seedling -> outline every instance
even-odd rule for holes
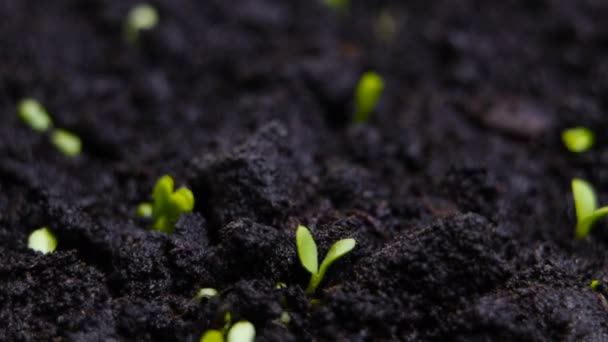
[[[575,232],[575,238],[578,240],[584,239],[589,232],[593,224],[595,224],[600,219],[608,215],[608,205],[598,209],[597,198],[595,193],[591,185],[582,179],[572,179],[572,189],[577,221]]]
[[[204,298],[208,299],[217,295],[218,293],[217,289],[211,288],[201,288],[194,297],[195,301],[199,302]]]
[[[174,181],[170,176],[166,175],[158,180],[152,192],[153,203],[143,203],[139,205],[137,211],[139,216],[146,217],[149,213],[154,219],[150,228],[170,234],[174,233],[174,224],[181,214],[185,212],[192,212],[195,200],[193,194],[189,189],[182,187],[173,192],[174,186]]]
[[[20,101],[17,105],[17,110],[19,118],[25,123],[29,125],[33,129],[39,132],[44,132],[48,130],[52,125],[52,119],[42,105],[37,100],[29,98],[25,98]]]
[[[78,156],[81,152],[82,148],[82,144],[80,138],[75,134],[63,129],[54,129],[51,134],[51,141],[55,147],[67,157],[73,157]]]
[[[252,323],[245,321],[240,321],[231,326],[231,316],[226,316],[226,326],[221,330],[214,329],[208,330],[201,336],[199,342],[252,342],[255,340],[255,328]]]
[[[318,256],[316,244],[309,230],[304,225],[299,225],[296,232],[296,245],[299,258],[302,265],[307,271],[311,273],[311,278],[305,292],[313,293],[321,282],[328,268],[331,264],[351,251],[356,246],[356,241],[351,238],[343,239],[336,242],[331,246],[320,267],[318,267]]]
[[[589,288],[593,291],[597,291],[599,283],[598,280],[594,280],[596,279],[592,280],[589,286]]]
[[[28,238],[28,248],[45,254],[52,253],[56,249],[57,245],[57,239],[50,230],[46,226],[36,230],[31,233]]]
[[[367,72],[362,75],[355,90],[355,112],[353,120],[355,124],[359,124],[367,122],[369,119],[370,114],[383,91],[384,87],[383,79],[375,72]]]
[[[346,11],[349,9],[350,5],[350,0],[322,0],[323,3],[329,8],[335,11]]]
[[[594,142],[594,135],[592,131],[584,127],[577,127],[573,128],[567,129],[562,132],[561,137],[563,143],[569,151],[576,153],[581,153],[586,151],[591,148]]]
[[[131,9],[126,18],[123,31],[126,41],[131,44],[136,44],[139,39],[140,31],[149,30],[153,28],[158,24],[159,18],[158,14],[155,8],[150,5],[142,2]]]

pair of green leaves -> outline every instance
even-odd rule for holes
[[[577,220],[577,223],[575,231],[575,238],[578,240],[584,239],[588,234],[593,224],[603,217],[608,216],[608,205],[598,209],[598,203],[596,195],[591,185],[582,179],[572,179],[572,189],[574,201]]]
[[[51,130],[53,122],[50,116],[41,103],[34,99],[26,98],[20,101],[17,105],[17,112],[20,119],[34,130],[41,133],[44,133],[50,130],[50,140],[55,147],[66,156],[73,157],[79,155],[82,149],[82,142],[78,136],[64,129],[55,128]]]
[[[331,264],[351,251],[356,246],[356,241],[351,238],[343,239],[336,242],[331,246],[327,254],[319,267],[318,262],[318,257],[317,246],[310,232],[305,226],[299,225],[296,232],[296,245],[299,258],[302,265],[307,271],[311,273],[311,278],[305,292],[313,293],[321,282],[328,268]]]
[[[240,321],[231,326],[224,338],[224,331],[214,329],[206,331],[202,336],[198,342],[253,342],[255,339],[255,328],[253,324],[247,321]]]
[[[174,192],[174,181],[170,176],[166,175],[158,180],[152,192],[153,203],[143,203],[139,205],[137,211],[139,216],[150,216],[154,218],[151,228],[157,230],[170,234],[174,233],[174,224],[181,214],[185,212],[190,212],[193,210],[195,201],[194,196],[188,188],[181,187]]]

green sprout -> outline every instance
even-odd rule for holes
[[[20,119],[27,124],[33,129],[39,132],[44,132],[48,130],[52,125],[52,120],[51,118],[43,106],[37,100],[29,98],[25,98],[20,101],[17,105],[17,112]]]
[[[351,251],[356,246],[356,241],[351,238],[343,239],[336,242],[331,246],[320,267],[318,267],[318,256],[316,244],[309,230],[304,225],[299,225],[296,232],[296,245],[299,258],[302,265],[307,271],[311,273],[311,278],[305,292],[313,293],[321,282],[329,266],[334,262]]]
[[[363,74],[359,81],[355,91],[355,113],[353,119],[354,123],[359,124],[367,122],[369,120],[370,114],[383,91],[384,87],[383,79],[375,72],[368,71]]]
[[[55,147],[67,157],[73,157],[77,156],[81,153],[82,147],[82,143],[79,137],[73,133],[63,129],[54,129],[51,133],[51,141]]]
[[[204,332],[199,341],[200,342],[253,342],[255,339],[255,328],[253,324],[247,321],[240,321],[231,326],[231,320],[226,319],[227,325],[221,330],[215,329],[211,329]]]
[[[594,135],[592,131],[584,127],[576,127],[564,130],[561,134],[561,138],[563,143],[569,151],[576,153],[581,153],[586,151],[591,148],[594,142]]]
[[[158,180],[152,192],[153,203],[143,203],[138,206],[138,215],[145,217],[149,214],[154,219],[150,228],[170,234],[174,232],[174,224],[181,214],[185,212],[190,212],[193,210],[195,201],[192,192],[183,186],[174,192],[174,181],[170,176],[166,175]]]
[[[195,301],[199,302],[204,298],[208,299],[217,295],[218,293],[217,289],[211,288],[201,288],[194,297]]]
[[[322,4],[323,3],[329,8],[335,11],[341,11],[343,12],[348,10],[350,6],[350,0],[322,0]]]
[[[57,245],[57,239],[49,229],[48,227],[43,227],[36,230],[31,233],[28,238],[28,248],[45,254],[52,253],[56,249]]]
[[[149,4],[142,3],[133,7],[128,14],[126,18],[123,31],[126,41],[134,45],[139,39],[140,31],[149,30],[153,28],[158,24],[159,18],[157,10]]]
[[[597,198],[595,193],[591,185],[582,179],[572,179],[572,190],[577,220],[577,223],[575,231],[575,238],[578,240],[584,239],[589,232],[593,224],[594,224],[600,219],[608,215],[608,205],[598,209]]]
[[[589,288],[593,291],[597,291],[599,283],[599,281],[595,279],[593,280],[592,280],[589,286]]]

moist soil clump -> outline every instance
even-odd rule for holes
[[[600,222],[585,241],[575,241],[570,179],[580,176],[594,185],[602,204],[608,197],[608,140],[600,133],[608,130],[608,25],[608,3],[600,1],[518,0],[484,2],[469,0],[352,2],[347,11],[330,10],[320,1],[244,0],[151,0],[159,15],[159,25],[141,34],[135,45],[125,42],[122,23],[135,1],[86,0],[28,1],[0,1],[0,323],[0,341],[197,341],[205,330],[222,328],[228,311],[234,321],[247,320],[254,324],[258,341],[485,341],[608,340],[608,251],[608,225]],[[149,229],[150,221],[136,216],[137,204],[148,201],[156,180],[165,174],[192,190],[196,200],[193,212],[181,215],[172,236]],[[303,292],[310,276],[300,264],[294,241],[298,224],[308,226],[323,257],[336,240],[352,237],[358,242],[353,251],[332,265],[315,294]],[[16,115],[16,104],[27,96],[41,101],[57,126],[81,136],[83,152],[70,159],[55,149],[48,137],[29,128]],[[385,81],[385,90],[367,123],[353,125],[353,93],[360,75],[374,69]],[[562,129],[586,125],[598,137],[591,151],[572,155],[559,141]],[[44,255],[27,249],[28,233],[47,225],[58,239],[56,252]],[[219,295],[198,301],[193,299],[199,288],[217,288]],[[600,280],[597,292],[588,288],[592,279]]]

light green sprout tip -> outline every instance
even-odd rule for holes
[[[153,28],[158,24],[159,18],[157,10],[149,4],[142,3],[133,7],[127,15],[124,26],[124,31],[125,39],[130,43],[136,43],[139,38],[140,32],[144,30],[149,30]]]
[[[27,124],[33,129],[39,132],[43,132],[48,130],[52,125],[52,120],[49,115],[41,104],[41,103],[34,99],[29,98],[25,98],[20,101],[17,105],[17,112],[20,119]]]
[[[582,179],[573,179],[571,183],[577,221],[575,232],[575,238],[578,240],[584,239],[588,234],[593,224],[595,224],[600,219],[608,215],[608,205],[598,209],[598,204],[596,195],[591,185]]]
[[[355,124],[359,124],[367,122],[369,120],[370,114],[383,91],[384,87],[384,81],[377,73],[369,71],[363,74],[359,81],[355,91],[355,112],[353,120]]]
[[[174,223],[182,213],[193,211],[195,201],[194,196],[190,190],[184,187],[180,188],[174,192],[174,181],[170,176],[166,175],[158,180],[152,192],[153,203],[143,203],[138,206],[137,214],[141,217],[146,217],[147,213],[154,219],[150,228],[170,234],[174,232]]]
[[[349,9],[350,5],[350,0],[322,0],[323,3],[329,8],[335,11],[345,11]]]
[[[592,291],[596,291],[599,284],[598,280],[592,280],[589,286],[589,287]]]
[[[73,133],[63,129],[54,129],[51,134],[51,141],[55,147],[67,157],[73,157],[77,156],[81,153],[82,147],[82,143],[79,137]]]
[[[28,238],[28,248],[45,254],[52,253],[56,249],[57,245],[57,239],[50,230],[46,226],[36,230],[31,233]]]
[[[321,282],[328,268],[331,264],[351,251],[356,246],[356,241],[351,238],[343,239],[336,242],[331,246],[320,267],[318,265],[318,256],[316,244],[310,232],[305,226],[299,225],[296,232],[296,243],[298,255],[302,266],[311,274],[311,278],[305,292],[313,293]]]
[[[197,293],[194,298],[196,301],[200,301],[204,298],[208,299],[217,295],[218,293],[218,291],[216,289],[212,288],[201,288]]]
[[[590,149],[594,142],[594,135],[592,131],[584,127],[574,127],[576,128],[565,129],[561,134],[561,138],[563,143],[568,150],[575,153],[581,153],[586,151]]]
[[[227,337],[227,342],[253,342],[255,339],[255,328],[253,324],[247,321],[239,321],[232,326],[228,332]]]

